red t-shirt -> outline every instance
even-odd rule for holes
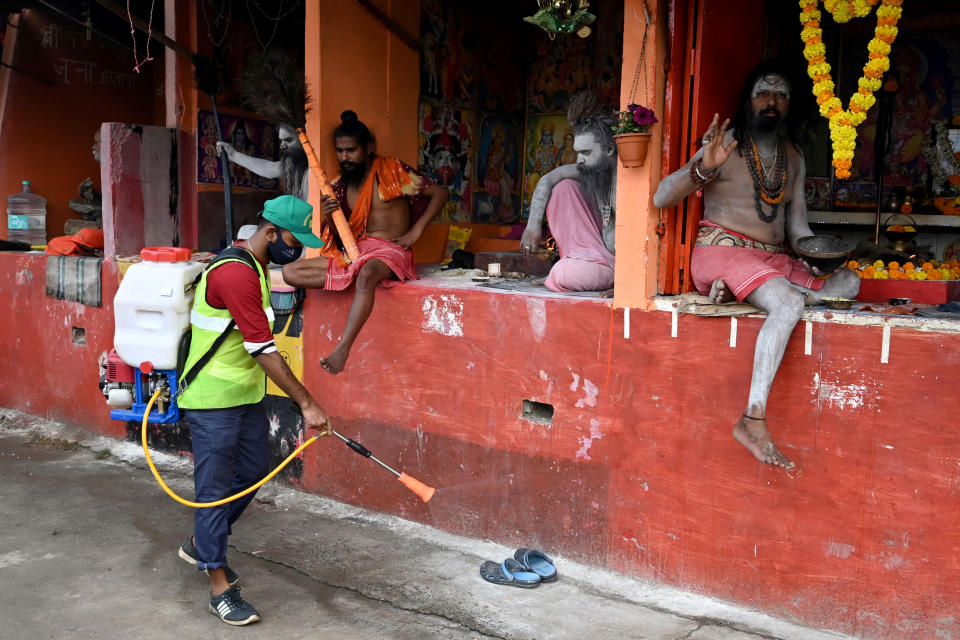
[[[207,276],[206,301],[212,307],[229,311],[242,335],[245,347],[252,356],[277,351],[268,318],[263,309],[261,284],[257,272],[245,263],[231,261],[214,268]]]

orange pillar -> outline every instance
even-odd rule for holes
[[[650,128],[652,136],[646,162],[641,168],[625,168],[621,165],[618,171],[616,237],[615,307],[651,308],[657,285],[657,259],[659,243],[657,234],[658,214],[652,203],[652,195],[661,171],[662,122]],[[625,0],[623,59],[621,78],[621,110],[631,101],[651,107],[661,121],[664,117],[664,69],[666,34],[666,11],[654,0]],[[640,74],[635,96],[630,96],[638,66]],[[645,53],[641,66],[641,51]]]
[[[305,16],[305,74],[311,96],[310,110],[307,117],[307,132],[325,170],[331,178],[340,174],[331,137],[343,110],[354,110],[375,136],[379,154],[399,156],[410,164],[416,164],[419,87],[419,55],[392,32],[374,15],[355,0],[329,0],[323,3],[307,1]],[[418,1],[380,3],[382,12],[408,34],[418,37],[420,9]],[[319,185],[311,174],[310,183],[310,203],[319,210]],[[308,255],[317,255],[316,250],[308,250]],[[319,216],[315,216],[315,225],[319,225]]]

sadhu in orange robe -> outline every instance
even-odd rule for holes
[[[429,178],[395,157],[374,156],[373,164],[353,209],[348,205],[346,183],[339,177],[330,183],[341,209],[347,218],[361,254],[357,260],[348,264],[333,235],[332,225],[325,225],[320,236],[326,244],[319,252],[329,259],[325,290],[344,290],[352,283],[363,264],[374,258],[380,259],[393,271],[395,278],[382,280],[379,286],[390,287],[418,277],[414,267],[412,251],[388,240],[366,236],[367,219],[372,206],[374,184],[378,185],[379,198],[386,202],[401,197],[411,198],[411,222],[423,212],[429,200],[423,193],[434,183]]]

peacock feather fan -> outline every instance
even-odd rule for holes
[[[221,52],[216,52],[212,58],[197,54],[193,56],[194,70],[194,80],[198,90],[211,96],[223,95],[230,89],[229,65],[225,56]]]
[[[272,48],[252,56],[242,71],[239,80],[241,98],[245,105],[270,122],[289,124],[296,128],[305,128],[308,109],[309,93],[303,70],[289,57],[282,51]]]

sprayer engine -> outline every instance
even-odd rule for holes
[[[109,352],[105,361],[101,365],[100,389],[110,406],[116,409],[132,407],[134,396],[134,369],[120,358],[115,349]]]
[[[146,399],[150,397],[159,389],[161,391],[151,412],[149,421],[163,423],[176,422],[179,418],[179,412],[172,399],[171,388],[176,385],[177,376],[175,370],[155,370],[151,362],[142,362],[139,367],[133,367],[122,360],[115,350],[111,350],[101,368],[100,388],[108,403],[112,407],[111,416],[118,420],[142,420],[146,405]]]
[[[177,422],[180,418],[180,412],[174,400],[178,376],[176,370],[158,370],[149,362],[142,362],[139,367],[132,367],[124,361],[112,350],[107,359],[106,370],[101,379],[101,390],[112,408],[111,417],[116,420],[131,421],[141,421],[146,411],[148,400],[159,390],[160,392],[148,417],[149,422],[165,424]]]

